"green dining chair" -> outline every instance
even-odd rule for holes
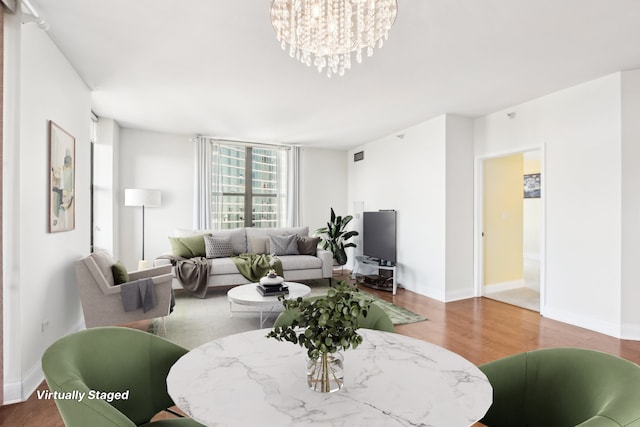
[[[358,319],[358,326],[363,328],[383,331],[388,332],[395,332],[394,326],[388,315],[380,307],[373,303],[372,303],[366,317],[361,314]],[[288,326],[292,324],[294,320],[300,316],[300,311],[296,309],[284,309],[275,320],[274,327],[279,327]],[[324,296],[315,296],[313,297],[309,297],[308,300],[316,300]]]
[[[189,418],[172,418],[153,422],[149,421],[154,415],[175,405],[167,392],[166,377],[171,367],[187,350],[160,337],[138,330],[120,327],[96,327],[66,336],[53,343],[45,352],[42,358],[42,367],[46,381],[51,391],[60,393],[56,399],[56,405],[67,427],[82,427],[123,426],[194,427],[202,425]],[[127,393],[126,398],[113,399],[114,395],[95,395],[101,393],[116,392]],[[84,393],[83,398],[79,399],[80,393]]]
[[[567,426],[600,427],[640,426],[640,366],[616,356],[596,351],[576,348],[554,348],[536,350],[503,358],[480,366],[493,387],[493,403],[485,416],[480,422],[489,427],[563,427]]]

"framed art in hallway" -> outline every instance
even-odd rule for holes
[[[524,198],[541,198],[541,184],[540,173],[533,174],[524,174]]]
[[[50,156],[49,169],[50,174],[49,197],[49,233],[73,230],[75,226],[75,138],[54,122],[49,121],[49,152]]]

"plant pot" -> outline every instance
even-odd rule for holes
[[[310,389],[318,392],[331,393],[340,390],[343,386],[343,355],[339,352],[333,353],[321,353],[317,359],[313,359],[307,358],[307,384]]]

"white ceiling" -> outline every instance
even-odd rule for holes
[[[640,68],[640,0],[398,0],[398,15],[385,46],[341,77],[327,77],[293,59],[281,49],[269,20],[271,0],[30,0],[49,25],[50,36],[93,91],[93,109],[97,115],[116,119],[122,126],[189,135],[198,134],[243,140],[288,143],[344,149],[382,137],[444,113],[476,117],[621,70]]]

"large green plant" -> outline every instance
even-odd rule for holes
[[[330,250],[333,254],[335,260],[338,265],[345,265],[347,262],[347,256],[345,248],[350,247],[356,247],[355,243],[346,241],[359,234],[356,230],[346,231],[346,227],[353,218],[351,215],[343,216],[337,216],[331,207],[331,215],[326,227],[319,228],[315,233],[321,238],[321,247],[326,250]]]
[[[358,318],[361,314],[366,317],[372,300],[357,296],[358,289],[342,281],[337,285],[329,289],[326,297],[310,300],[301,298],[293,299],[286,299],[280,297],[285,309],[298,311],[300,313],[289,326],[276,327],[266,336],[281,341],[288,341],[306,348],[309,359],[315,359],[326,354],[357,347],[362,341],[362,337],[356,331],[358,327]]]

